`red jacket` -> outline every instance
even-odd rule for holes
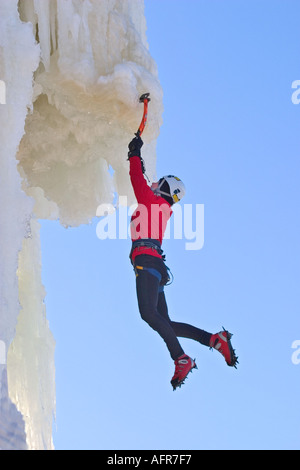
[[[145,180],[142,170],[141,162],[139,157],[130,157],[130,177],[134,192],[137,200],[138,206],[132,216],[130,225],[131,229],[131,239],[134,241],[140,239],[154,239],[162,243],[167,224],[172,214],[171,205],[162,197],[155,195]],[[137,255],[145,254],[163,258],[155,249],[144,247],[139,247],[134,250],[132,254],[132,262]]]

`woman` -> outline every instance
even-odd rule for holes
[[[141,148],[144,142],[137,136],[129,143],[130,178],[137,201],[138,206],[131,219],[131,230],[132,246],[130,258],[136,274],[136,286],[139,309],[142,319],[148,323],[164,340],[171,356],[175,363],[175,372],[171,382],[174,390],[182,385],[189,372],[196,367],[195,361],[185,353],[177,337],[190,338],[204,345],[218,350],[224,357],[228,365],[236,367],[238,361],[230,341],[232,335],[226,330],[216,334],[212,334],[188,324],[171,321],[169,315],[164,290],[164,286],[169,282],[168,270],[164,262],[163,252],[161,246],[167,223],[172,214],[172,205],[181,200],[185,193],[185,187],[179,178],[172,176],[165,176],[149,187],[144,177],[144,163],[141,157]]]

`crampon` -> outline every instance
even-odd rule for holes
[[[171,384],[174,390],[184,384],[185,379],[186,379],[188,374],[192,371],[192,369],[197,368],[195,361],[185,354],[181,356],[175,361],[175,372],[173,377],[171,381]]]
[[[238,357],[236,356],[235,351],[232,346],[231,341],[232,334],[223,328],[223,331],[212,335],[210,342],[210,348],[215,349],[221,353],[225,359],[228,366],[232,367],[237,368],[238,361]]]

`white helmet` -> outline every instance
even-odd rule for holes
[[[167,176],[164,176],[159,180],[157,189],[155,191],[156,194],[166,196],[172,198],[173,202],[174,203],[178,202],[182,199],[185,194],[185,187],[183,183],[178,177],[171,175]]]

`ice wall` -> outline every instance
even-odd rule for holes
[[[25,135],[21,143],[19,158],[29,186],[42,188],[46,198],[56,203],[59,209],[59,216],[62,224],[74,226],[89,221],[96,213],[96,208],[100,203],[113,201],[114,190],[123,195],[131,195],[128,174],[128,165],[125,158],[128,140],[138,128],[143,106],[137,100],[142,93],[150,91],[152,100],[145,142],[149,143],[145,148],[144,154],[150,179],[155,171],[155,140],[159,132],[161,113],[162,93],[157,77],[156,66],[148,51],[143,0],[107,0],[103,1],[73,0],[22,0],[21,5],[21,18],[34,24],[41,47],[42,62],[35,77],[33,114],[27,117]],[[115,171],[113,181],[108,170],[110,164]]]
[[[130,204],[133,200],[128,177],[127,144],[139,126],[142,110],[137,98],[144,92],[151,92],[151,111],[144,137],[143,153],[150,181],[155,173],[155,145],[162,119],[162,92],[158,79],[156,66],[148,50],[143,0],[0,0],[0,79],[5,82],[7,93],[5,105],[0,105],[0,277],[0,345],[4,346],[5,358],[0,363],[0,448],[52,449],[52,419],[55,412],[54,341],[47,321],[44,302],[45,292],[41,282],[41,261],[38,218],[57,219],[65,226],[76,226],[90,221],[95,215],[99,204],[112,202],[115,192],[127,196]]]
[[[9,398],[7,384],[7,352],[14,333],[19,309],[17,268],[18,264],[18,254],[22,247],[23,239],[30,235],[29,224],[33,205],[33,201],[25,195],[21,188],[21,179],[17,169],[16,153],[21,139],[24,133],[24,122],[29,109],[32,105],[32,87],[33,73],[39,62],[39,47],[35,44],[32,25],[20,23],[17,7],[17,1],[9,0],[0,0],[0,78],[6,82],[6,104],[0,106],[0,246],[0,340],[5,351],[0,366],[0,449],[26,448],[24,425],[23,418]]]

